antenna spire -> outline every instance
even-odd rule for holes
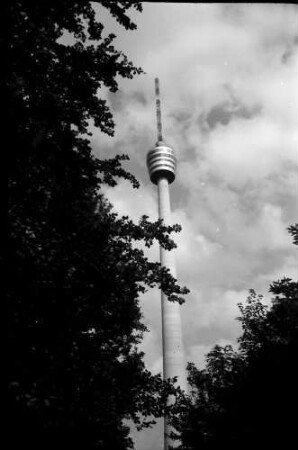
[[[161,113],[161,105],[160,98],[159,79],[157,78],[155,78],[155,89],[156,103],[156,107],[157,127],[157,140],[162,142],[162,132]]]

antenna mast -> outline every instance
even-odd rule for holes
[[[161,113],[161,105],[160,98],[159,79],[157,78],[155,78],[155,89],[156,103],[156,107],[157,127],[157,140],[158,142],[162,142],[162,132]]]

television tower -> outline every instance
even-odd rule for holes
[[[160,99],[159,84],[158,77],[155,81],[156,106],[157,126],[157,142],[154,148],[150,150],[147,155],[147,165],[151,181],[158,186],[158,195],[159,218],[164,220],[165,225],[169,225],[171,216],[169,185],[175,180],[177,160],[174,150],[168,146],[163,142],[162,131]],[[180,305],[169,301],[166,296],[161,290],[162,341],[163,357],[163,376],[164,380],[175,376],[179,377],[177,383],[183,390],[187,391],[187,386],[182,337],[180,310]],[[168,251],[160,246],[160,260],[163,267],[170,269],[172,276],[176,278],[176,272],[175,261],[173,251]],[[165,416],[164,427],[164,450],[168,450],[170,444],[175,447],[175,442],[172,441],[169,436],[171,429]],[[168,399],[169,404],[172,401]]]

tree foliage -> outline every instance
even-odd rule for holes
[[[241,314],[239,318],[242,326],[242,334],[238,340],[239,347],[236,351],[229,345],[223,347],[216,345],[207,355],[206,369],[198,370],[193,364],[189,364],[189,381],[192,389],[191,396],[183,400],[179,410],[182,414],[174,419],[177,430],[181,433],[182,444],[180,448],[184,450],[228,448],[232,449],[269,448],[291,448],[296,438],[296,419],[295,410],[298,399],[297,379],[298,375],[296,359],[298,350],[298,283],[288,278],[284,278],[271,284],[269,292],[273,295],[271,307],[264,305],[262,295],[258,295],[251,289],[246,304],[239,304]],[[298,224],[288,227],[297,245]]]
[[[7,113],[11,140],[7,172],[8,199],[7,218],[7,243],[5,257],[7,292],[9,361],[8,365],[9,401],[7,429],[10,449],[24,447],[33,449],[72,448],[127,449],[133,446],[123,419],[132,419],[142,427],[140,416],[146,417],[143,426],[151,424],[147,417],[162,415],[165,396],[174,389],[146,370],[142,354],[137,347],[145,330],[138,300],[144,291],[157,285],[167,293],[172,301],[182,302],[187,289],[178,287],[175,279],[157,263],[149,261],[133,243],[140,240],[150,247],[155,239],[168,250],[175,246],[169,234],[180,230],[178,226],[167,227],[160,221],[152,223],[144,215],[136,225],[127,217],[118,217],[102,194],[101,188],[104,183],[115,186],[120,176],[138,187],[135,177],[124,170],[120,162],[128,157],[122,155],[106,160],[96,159],[92,154],[88,136],[89,119],[104,132],[112,135],[114,126],[111,114],[105,101],[99,95],[101,86],[116,92],[118,76],[129,78],[142,72],[128,61],[124,54],[113,46],[114,35],[104,36],[104,26],[98,19],[90,1],[52,0],[13,0],[9,6],[10,35],[8,42],[9,68],[6,84],[10,105]],[[106,8],[125,29],[136,28],[128,14],[129,8],[142,9],[139,2],[100,1],[101,6]],[[66,31],[76,40],[73,45],[64,45],[60,39]]]

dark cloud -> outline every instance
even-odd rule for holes
[[[292,43],[289,45],[287,45],[286,49],[282,55],[281,59],[282,63],[286,64],[291,60],[294,55],[296,56],[297,54],[298,39],[298,35],[297,34],[294,38],[293,43]]]
[[[261,108],[257,105],[249,109],[241,104],[231,104],[226,102],[217,105],[213,107],[206,117],[206,121],[208,125],[211,130],[215,128],[218,124],[227,125],[235,118],[238,117],[248,119],[250,119],[255,116],[258,115],[261,110]]]
[[[132,93],[132,100],[134,100],[138,103],[139,103],[144,106],[146,106],[148,103],[148,101],[146,97],[143,92],[138,91],[136,91]]]
[[[115,111],[119,112],[124,111],[127,106],[128,102],[130,105],[133,101],[133,104],[139,104],[145,107],[148,103],[148,101],[143,92],[137,91],[130,92],[128,96],[126,91],[124,94],[124,92],[120,90],[115,93],[108,93],[108,99],[113,111]]]

